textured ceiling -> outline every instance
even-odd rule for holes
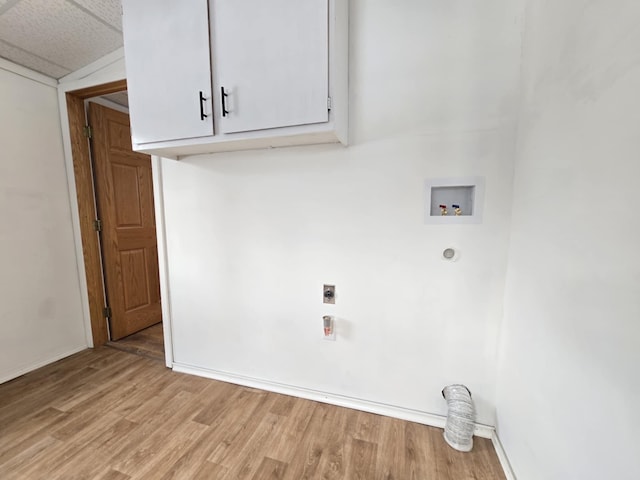
[[[121,92],[119,92],[102,96],[101,98],[103,98],[111,101],[121,106],[128,108],[128,93],[125,91]]]
[[[121,0],[0,0],[0,56],[8,60],[57,79],[66,75],[114,51],[123,45],[121,19]]]

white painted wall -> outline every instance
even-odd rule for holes
[[[473,390],[479,421],[493,425],[497,339],[501,317],[510,214],[521,33],[521,3],[508,0],[483,2],[351,0],[351,147],[325,146],[228,153],[162,162],[173,329],[174,360],[181,364],[438,414],[447,412],[440,391],[445,384],[462,381]],[[478,175],[486,177],[486,194],[483,225],[423,225],[424,178]],[[337,314],[337,342],[322,341],[322,314]],[[322,283],[337,284],[337,305],[322,306]],[[462,255],[457,263],[440,260],[444,247],[457,247]]]
[[[3,62],[0,69],[0,236],[0,383],[86,347],[74,249],[68,192],[65,174],[56,88],[14,73],[7,62]],[[24,73],[25,69],[16,66],[15,70]]]
[[[636,212],[640,201],[640,93],[640,5],[637,1],[575,0],[558,2],[529,2],[524,50],[524,94],[514,193],[513,226],[506,295],[506,318],[502,336],[497,405],[499,434],[519,480],[610,479],[630,480],[640,478],[640,374],[640,215]]]

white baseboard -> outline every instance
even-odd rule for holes
[[[507,456],[503,446],[497,434],[494,429],[491,439],[495,450],[507,480],[517,480]]]
[[[24,367],[14,372],[12,372],[0,378],[0,384],[1,384],[21,376],[32,371],[50,364],[67,357],[84,350],[88,348],[86,345],[83,345],[70,350],[53,356],[45,360],[39,361],[26,367]]]
[[[351,397],[294,386],[260,379],[183,364],[174,362],[173,367],[174,371],[264,390],[354,409],[414,422],[443,429],[446,421],[446,416],[439,415],[417,410]],[[495,431],[494,427],[476,423],[474,434],[479,437],[492,439]]]

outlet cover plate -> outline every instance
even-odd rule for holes
[[[323,303],[326,304],[335,304],[335,285],[330,285],[324,284],[323,289]]]

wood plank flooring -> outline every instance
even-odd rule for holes
[[[164,347],[163,326],[161,322],[132,335],[125,337],[117,341],[109,341],[107,345],[114,348],[164,362]]]
[[[490,440],[476,438],[472,453],[455,452],[445,444],[440,429],[358,411],[172,372],[156,360],[106,347],[87,350],[23,376],[0,386],[0,480],[77,480],[260,479],[464,480],[505,479]]]

